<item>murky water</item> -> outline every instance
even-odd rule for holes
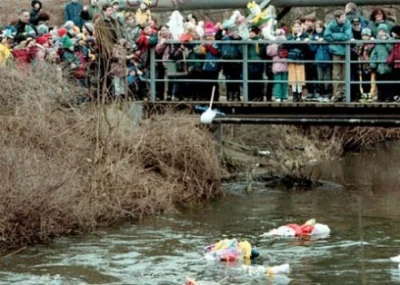
[[[377,150],[347,156],[340,161],[328,163],[321,169],[321,179],[336,181],[311,192],[290,192],[278,189],[268,189],[261,183],[256,185],[253,194],[243,194],[244,184],[229,185],[231,194],[219,201],[200,209],[194,209],[184,213],[147,219],[136,225],[125,225],[98,235],[78,237],[61,238],[49,246],[30,248],[12,256],[0,259],[0,284],[135,284],[142,285],[183,284],[187,276],[207,282],[224,280],[221,284],[343,284],[385,284],[400,283],[400,271],[397,265],[389,261],[389,257],[400,254],[400,144],[384,146]],[[251,277],[241,274],[239,266],[213,263],[202,258],[201,247],[225,237],[247,238],[262,254],[256,263],[266,265],[290,263],[292,270],[289,280],[284,278],[272,280],[265,277]],[[260,234],[287,222],[301,223],[312,217],[331,226],[332,234],[329,239],[309,241],[259,238]]]

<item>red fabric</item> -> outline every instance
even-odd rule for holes
[[[138,48],[142,50],[144,49],[148,49],[149,47],[148,35],[142,31],[142,32],[138,39],[137,40],[136,45],[137,43]]]
[[[85,78],[86,72],[86,60],[82,52],[83,51],[77,51],[76,54],[79,58],[81,62],[81,65],[75,70],[74,74],[76,78],[80,79]]]
[[[190,33],[185,33],[187,34],[182,34],[180,37],[180,41],[183,42],[188,42],[192,41],[193,37]]]
[[[206,50],[210,52],[212,55],[217,56],[218,56],[218,50],[215,48],[214,48],[212,44],[206,44],[205,46]]]
[[[43,46],[44,45],[48,42],[48,38],[44,36],[43,36],[36,38],[36,43]]]
[[[400,44],[398,43],[396,44],[395,44],[387,60],[387,62],[388,64],[393,66],[396,69],[400,69]],[[399,62],[396,62],[397,61]]]
[[[301,226],[297,224],[287,224],[286,226],[291,228],[295,231],[295,235],[298,236],[306,236],[311,234],[314,228],[314,226],[312,225],[301,225]]]
[[[62,28],[58,29],[58,34],[60,38],[64,37],[68,32],[69,31],[65,28]]]
[[[28,71],[30,67],[30,63],[32,58],[32,52],[35,50],[23,48],[25,49],[14,49],[12,52],[14,58],[17,66],[20,70],[24,71]]]

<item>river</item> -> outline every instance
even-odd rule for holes
[[[221,284],[340,284],[385,284],[400,283],[400,270],[397,264],[390,262],[389,257],[400,255],[400,144],[385,144],[376,149],[356,154],[348,154],[342,159],[324,164],[316,174],[325,181],[332,181],[312,191],[289,191],[278,188],[272,189],[265,187],[263,183],[255,183],[251,194],[244,193],[245,185],[241,183],[226,185],[229,195],[202,208],[188,210],[181,214],[172,214],[148,218],[135,225],[127,224],[91,235],[61,238],[46,246],[29,248],[11,256],[0,258],[0,284],[114,284],[163,285],[184,284],[186,277],[190,276],[206,283],[224,280]],[[241,273],[238,265],[213,263],[202,258],[202,247],[226,237],[235,237],[249,240],[262,254],[254,263],[264,265],[276,265],[288,262],[292,268],[289,278],[268,279],[264,276],[252,277]],[[318,240],[296,240],[261,238],[260,234],[280,225],[290,222],[300,223],[315,217],[319,222],[328,224],[332,231],[330,238]]]

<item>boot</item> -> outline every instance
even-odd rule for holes
[[[233,101],[233,96],[232,92],[228,92],[227,95],[227,101]]]
[[[297,92],[293,92],[293,102],[299,102],[299,93]]]
[[[236,101],[240,102],[241,101],[240,98],[240,94],[237,92],[235,92],[233,96],[233,100]]]

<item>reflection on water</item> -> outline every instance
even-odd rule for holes
[[[290,276],[291,284],[377,284],[400,283],[400,271],[396,264],[390,262],[389,257],[400,254],[400,226],[398,222],[400,215],[400,190],[400,145],[393,145],[389,148],[383,147],[378,150],[345,156],[341,161],[326,163],[319,173],[323,179],[337,182],[342,185],[330,184],[311,192],[290,192],[278,189],[267,189],[262,184],[254,185],[255,192],[250,195],[243,194],[244,184],[227,185],[232,194],[203,208],[190,210],[181,215],[172,215],[146,219],[137,225],[125,225],[98,235],[64,238],[58,240],[49,246],[31,248],[9,257],[0,259],[0,284],[123,284],[158,285],[183,284],[187,275],[203,281],[218,281],[228,277],[222,284],[287,284],[290,280],[268,280],[264,277],[252,278],[242,275],[238,264],[216,264],[202,259],[202,246],[226,237],[247,238],[260,252],[262,257],[255,263],[267,265],[290,263],[292,270]],[[259,238],[260,234],[280,225],[290,222],[301,223],[313,217],[331,227],[332,235],[329,239],[303,241],[299,240]]]

